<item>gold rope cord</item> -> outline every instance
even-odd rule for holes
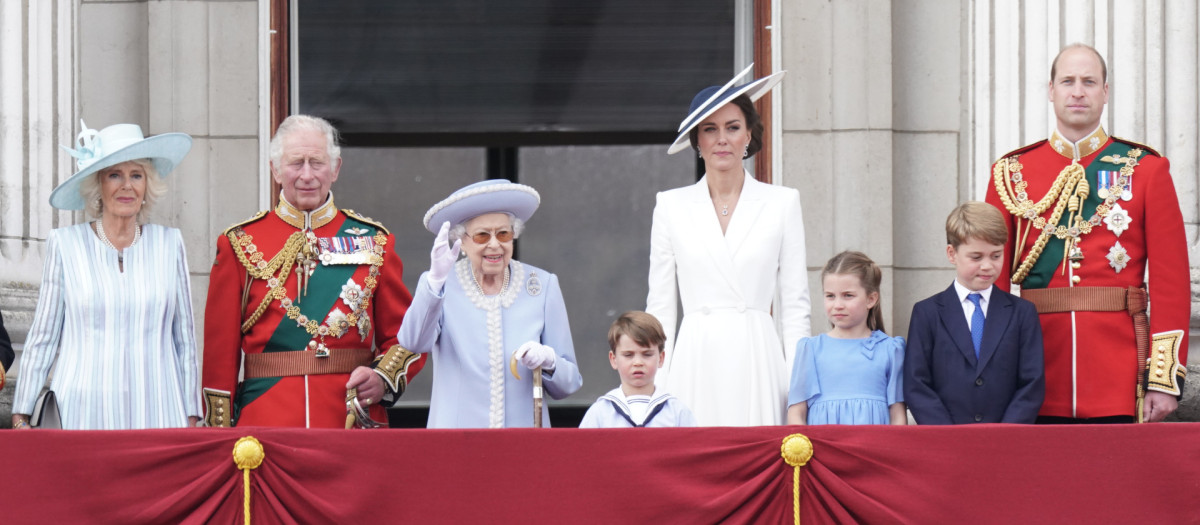
[[[278,279],[280,283],[285,282],[290,274],[292,265],[283,263],[293,261],[305,244],[305,235],[301,232],[293,233],[285,243],[284,247],[265,264],[262,260],[262,254],[254,248],[249,258],[244,252],[253,244],[253,238],[239,228],[229,232],[227,236],[231,243],[235,254],[250,276],[256,279],[270,280],[278,270]],[[264,295],[263,299],[252,314],[243,323],[241,327],[242,333],[247,333],[262,316],[273,300],[280,298],[285,294],[281,286]]]
[[[801,468],[813,457],[813,447],[811,441],[802,434],[797,433],[790,435],[783,439],[781,447],[781,455],[786,463],[794,467],[793,474],[793,497],[794,521],[795,525],[800,525],[800,497],[801,491],[800,476]]]
[[[1023,168],[1018,159],[1019,155],[997,162],[993,173],[996,189],[1007,210],[1018,217],[1033,218],[1026,215],[1027,211],[1032,210],[1032,215],[1039,215],[1045,212],[1061,190],[1065,182],[1061,173],[1050,190],[1040,201],[1035,204],[1028,201],[1027,196],[1023,196],[1028,183],[1021,178],[1017,182],[1015,187],[1011,186],[1010,173],[1019,173]],[[1018,202],[1014,203],[1012,197],[1013,193],[1017,195]]]
[[[265,295],[263,299],[253,312],[241,326],[242,333],[247,333],[257,322],[265,312],[274,299],[282,299],[286,294],[284,287],[280,286],[273,289]],[[284,265],[280,271],[278,278],[279,282],[285,282],[290,274],[293,265]]]
[[[1057,234],[1056,230],[1044,226],[1058,224],[1069,201],[1078,188],[1079,181],[1085,177],[1086,173],[1083,167],[1077,163],[1073,163],[1062,170],[1049,191],[1036,205],[1021,196],[1026,184],[1024,180],[1019,181],[1016,188],[1019,193],[1015,203],[1008,187],[1010,163],[1017,168],[1021,167],[1013,158],[1012,162],[998,162],[994,170],[994,185],[1001,200],[1007,210],[1019,220],[1031,220],[1040,231],[1036,242],[1018,268],[1012,275],[1012,282],[1020,285],[1040,256],[1052,233]],[[1049,220],[1044,223],[1039,215],[1046,210],[1045,205],[1054,198],[1058,198],[1052,214]],[[1014,256],[1023,249],[1025,239],[1021,239],[1022,243],[1014,245]],[[1058,227],[1062,230],[1062,236],[1066,234],[1066,227]]]
[[[305,243],[306,239],[303,232],[295,232],[289,236],[283,248],[267,262],[263,263],[263,255],[256,248],[247,248],[253,244],[253,238],[239,228],[228,232],[227,236],[234,248],[237,257],[251,275],[257,279],[269,279],[282,266],[293,261]],[[246,250],[252,253],[248,258],[245,254]]]
[[[283,248],[267,263],[261,263],[261,252],[254,251],[248,259],[241,249],[252,244],[252,237],[239,229],[227,235],[235,247],[234,251],[251,276],[255,278],[269,281],[274,278],[277,284],[269,286],[270,290],[249,317],[242,324],[242,333],[247,333],[258,321],[272,302],[286,298],[286,290],[284,285],[292,270],[292,265],[280,262],[294,260],[307,243],[305,235],[300,232],[293,233],[286,242]],[[368,275],[365,279],[362,299],[357,309],[352,310],[347,316],[345,326],[331,327],[330,333],[336,337],[340,337],[350,325],[357,324],[359,313],[368,311],[374,290],[378,284],[379,266],[383,264],[383,253],[388,239],[380,233],[374,235],[375,253]],[[317,335],[320,330],[320,321],[305,319],[304,328],[310,335]],[[299,307],[289,304],[285,309],[285,316],[293,320],[298,320],[301,315]],[[279,270],[278,276],[274,277],[274,270]]]
[[[1109,213],[1120,192],[1114,192],[1098,205],[1092,217],[1085,220],[1082,214],[1083,204],[1090,192],[1090,186],[1086,179],[1086,171],[1076,160],[1062,170],[1049,191],[1037,204],[1030,203],[1025,192],[1027,184],[1020,172],[1022,165],[1016,160],[1019,155],[996,162],[993,171],[993,184],[1004,206],[1016,219],[1018,230],[1022,220],[1030,221],[1016,239],[1012,264],[1016,265],[1020,252],[1024,248],[1030,226],[1039,229],[1039,238],[1012,278],[1013,283],[1020,284],[1036,262],[1051,235],[1065,241],[1063,267],[1064,272],[1073,246]],[[1138,159],[1143,153],[1139,148],[1135,148],[1128,151],[1128,157],[1110,155],[1103,157],[1100,161],[1116,164],[1125,164],[1120,169],[1116,185],[1123,188],[1128,186]],[[1053,197],[1059,198],[1054,213],[1049,221],[1039,216]],[[1068,205],[1070,212],[1066,226],[1048,227],[1058,225],[1064,203]]]
[[[244,491],[244,524],[249,525],[251,522],[251,494],[250,471],[260,466],[265,456],[262,444],[255,438],[251,436],[246,436],[239,439],[235,444],[233,450],[233,459],[236,466],[243,471]]]

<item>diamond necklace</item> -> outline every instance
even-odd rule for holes
[[[123,251],[116,248],[107,236],[103,226],[102,220],[95,221],[97,234],[101,241],[106,245],[116,251],[117,251],[119,264],[123,264]],[[133,239],[129,246],[130,248],[137,243],[140,238],[141,232],[140,224],[135,224],[135,230]]]

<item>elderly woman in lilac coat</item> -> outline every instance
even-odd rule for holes
[[[556,275],[512,259],[513,243],[541,201],[534,188],[501,180],[490,180],[465,186],[434,206],[425,214],[424,225],[437,236],[431,254],[431,269],[421,276],[398,336],[398,344],[415,353],[429,353],[433,364],[433,384],[428,428],[498,428],[534,426],[534,374],[540,369],[542,388],[551,398],[562,399],[577,391],[583,383],[576,359],[565,305]],[[543,404],[541,421],[549,421],[548,410]]]

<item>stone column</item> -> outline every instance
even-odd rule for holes
[[[964,174],[964,155],[969,150],[970,124],[965,113],[968,86],[962,74],[962,67],[967,58],[965,18],[968,4],[941,0],[905,1],[893,3],[893,64],[895,140],[894,151],[894,215],[888,230],[895,240],[895,282],[893,286],[896,308],[891,335],[906,335],[913,304],[945,289],[954,279],[954,272],[945,255],[945,220],[950,211],[961,202],[982,196],[976,194],[973,178]]]
[[[780,182],[800,190],[805,221],[811,294],[814,299],[812,325],[814,332],[822,332],[827,325],[821,302],[820,270],[828,259],[844,249],[863,250],[884,269],[883,299],[885,318],[891,322],[893,253],[892,223],[893,219],[893,82],[892,11],[887,3],[864,0],[836,1],[800,0],[780,2],[780,64],[789,72],[776,99],[782,110],[782,172],[775,175]]]
[[[72,173],[73,161],[57,145],[71,145],[74,139],[75,69],[73,50],[75,43],[76,5],[73,0],[21,0],[0,2],[0,269],[0,313],[19,353],[32,319],[42,269],[46,236],[51,229],[74,222],[72,213],[54,211],[48,204],[49,194],[59,181]],[[10,414],[13,390],[11,386],[0,392],[0,428],[6,428]],[[16,381],[15,365],[7,375],[9,383]]]

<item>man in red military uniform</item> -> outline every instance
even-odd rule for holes
[[[1186,372],[1187,331],[1190,314],[1190,279],[1184,226],[1167,159],[1145,146],[1109,136],[1099,123],[1109,95],[1104,60],[1094,48],[1077,43],[1063,49],[1052,65],[1049,95],[1058,123],[1050,138],[1016,150],[994,163],[986,200],[1006,212],[1010,231],[1005,268],[996,285],[1019,284],[1022,297],[1036,303],[1043,328],[1047,391],[1038,421],[1042,423],[1160,421],[1177,408]],[[1152,310],[1147,321],[1147,291]]]
[[[211,274],[206,308],[202,382],[206,407],[206,423],[211,426],[240,426],[345,427],[352,400],[345,387],[352,369],[385,359],[394,366],[379,369],[391,371],[384,399],[359,398],[357,408],[367,407],[372,420],[386,421],[386,408],[402,394],[405,384],[420,370],[423,360],[396,345],[396,335],[412,296],[402,282],[402,262],[394,251],[394,238],[380,223],[336,207],[330,190],[340,171],[341,159],[334,128],[322,119],[295,114],[282,123],[270,145],[272,178],[282,186],[278,207],[229,228],[217,240],[217,253]]]

